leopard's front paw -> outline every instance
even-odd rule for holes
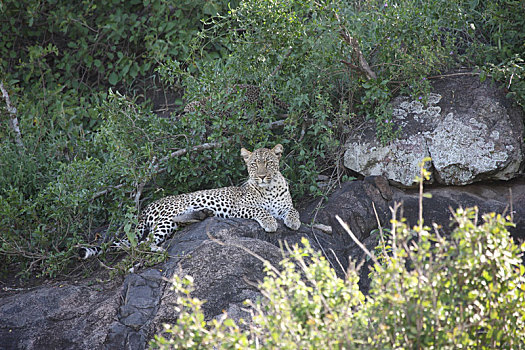
[[[264,229],[267,232],[271,232],[269,233],[275,232],[277,231],[278,225],[277,220],[276,222],[275,218],[271,218],[271,220],[269,219],[268,218],[267,222],[261,223],[261,225]]]
[[[284,221],[285,225],[291,229],[293,230],[297,230],[300,228],[301,224],[298,212],[295,210],[289,212]]]

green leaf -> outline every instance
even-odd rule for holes
[[[217,14],[218,12],[217,7],[212,1],[208,1],[204,4],[203,8],[203,12],[204,14],[212,16]]]
[[[114,72],[112,72],[108,78],[108,82],[112,85],[116,85],[118,81],[118,77],[116,73]]]

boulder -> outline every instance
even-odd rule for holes
[[[55,283],[51,285],[45,285],[20,293],[0,298],[0,349],[4,350],[23,349],[91,349],[100,348],[105,341],[108,330],[108,326],[116,316],[120,301],[115,287],[109,289],[103,285],[93,286]]]
[[[433,172],[430,181],[448,185],[464,185],[484,180],[506,180],[514,178],[523,167],[523,111],[514,103],[506,98],[504,92],[488,81],[480,82],[478,76],[459,75],[436,80],[433,84],[433,93],[429,95],[426,104],[419,100],[412,101],[407,97],[397,97],[392,102],[392,123],[402,131],[399,137],[387,145],[383,145],[375,138],[375,127],[371,121],[361,130],[350,136],[345,145],[344,163],[346,167],[364,176],[381,175],[405,187],[413,186],[415,177],[419,174],[419,162],[426,157],[432,157],[432,162],[427,164],[427,168]]]
[[[371,120],[365,125],[364,130],[360,130],[351,135],[345,144],[344,165],[351,170],[365,176],[383,176],[403,186],[412,186],[415,178],[420,172],[420,162],[430,155],[427,143],[427,136],[429,127],[423,123],[427,120],[434,120],[439,116],[440,108],[434,105],[441,99],[439,95],[431,94],[426,109],[420,101],[410,101],[404,97],[397,98],[392,102],[393,108],[393,118],[388,121],[394,124],[394,129],[401,129],[402,133],[399,137],[388,144],[382,144],[376,137],[376,127]],[[430,163],[425,166],[430,169]],[[433,183],[433,178],[429,181]]]
[[[336,215],[340,216],[349,226],[356,237],[372,252],[379,242],[378,221],[383,228],[391,228],[390,220],[392,216],[391,210],[396,202],[402,204],[396,218],[405,217],[410,228],[416,225],[419,218],[419,193],[417,189],[402,189],[391,186],[385,178],[372,176],[360,181],[347,182],[326,199],[315,200],[303,211],[301,218],[303,222],[314,221],[333,227],[334,239],[339,239],[340,244],[337,248],[338,256],[347,256],[342,262],[346,269],[348,265],[348,259],[352,259],[357,266],[361,266],[359,271],[360,279],[359,284],[362,291],[366,293],[370,286],[369,271],[370,261],[364,253],[335,220]],[[464,186],[432,186],[425,189],[425,193],[430,193],[432,198],[423,198],[423,217],[425,224],[437,223],[440,227],[440,232],[445,236],[454,229],[452,212],[457,209],[477,206],[480,215],[491,212],[502,213],[512,217],[516,227],[509,227],[510,234],[518,241],[525,241],[525,179],[517,179],[507,182],[478,183]]]

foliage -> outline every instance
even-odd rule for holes
[[[219,11],[227,8],[228,1],[207,2],[203,0],[199,1],[137,0],[115,0],[104,2],[62,2],[58,1],[8,0],[0,5],[2,40],[0,44],[0,66],[6,71],[17,71],[16,78],[20,81],[47,84],[59,84],[68,89],[80,89],[87,92],[86,88],[108,85],[129,88],[133,86],[137,88],[139,82],[150,78],[155,61],[167,56],[183,59],[189,54],[191,38],[203,27],[200,19],[214,15]]]
[[[117,235],[132,233],[133,219],[143,204],[168,194],[241,183],[244,171],[238,152],[240,146],[251,148],[282,143],[286,150],[283,173],[291,182],[294,197],[323,194],[317,186],[318,174],[343,173],[333,165],[340,164],[339,149],[346,132],[366,118],[376,122],[378,138],[385,143],[400,134],[391,124],[389,100],[400,91],[425,99],[431,75],[459,65],[478,66],[494,78],[504,80],[511,95],[523,101],[523,6],[513,0],[469,1],[412,0],[386,1],[305,0],[273,1],[112,0],[106,3],[10,0],[0,2],[0,77],[17,109],[25,149],[19,149],[14,143],[3,101],[0,105],[0,266],[30,275],[54,276],[67,270],[79,245],[94,241],[97,232],[104,232],[103,242]],[[205,101],[200,111],[163,118],[153,114],[147,98],[159,90],[175,92],[169,103],[182,107],[182,91],[186,101]],[[259,87],[259,99],[253,103],[246,101],[241,83]],[[358,50],[377,76],[369,80],[360,65]],[[194,149],[203,144],[214,144],[212,148],[171,156],[174,152]],[[356,39],[353,45],[342,33]]]
[[[525,4],[519,1],[509,0],[498,0],[496,1],[468,1],[465,6],[467,17],[472,30],[472,36],[464,49],[469,61],[478,65],[481,71],[483,80],[487,74],[495,80],[502,82],[508,91],[508,95],[513,98],[525,109],[525,80],[524,76],[525,42]]]
[[[199,136],[207,141],[226,140],[254,148],[278,142],[282,143],[290,156],[284,174],[291,181],[300,185],[295,188],[295,194],[318,194],[316,182],[320,161],[335,153],[338,144],[333,133],[342,121],[332,118],[337,111],[333,103],[334,98],[331,83],[345,76],[345,72],[334,71],[333,63],[342,47],[337,32],[337,24],[331,14],[334,4],[329,1],[314,3],[303,1],[274,2],[270,1],[247,1],[241,3],[237,9],[232,9],[227,16],[214,18],[209,24],[210,28],[202,32],[199,41],[204,48],[216,41],[219,33],[225,33],[221,40],[231,52],[224,60],[208,61],[185,61],[167,61],[161,71],[164,79],[169,81],[173,75],[183,77],[182,81],[188,101],[206,101],[206,107],[184,118],[206,124],[206,128],[192,126],[192,130],[202,131]],[[244,98],[243,91],[235,92],[236,86],[242,86],[248,84],[260,89],[259,100],[252,103]],[[272,123],[285,119],[285,127],[277,129],[272,128]],[[198,75],[191,74],[193,69],[198,69]],[[285,101],[285,107],[275,101]]]
[[[514,98],[516,102],[520,104],[525,111],[525,61],[518,53],[515,56],[497,65],[489,64],[485,67],[485,71],[481,73],[484,80],[486,76],[484,73],[488,72],[495,80],[503,81],[507,92],[507,97]]]
[[[490,349],[499,348],[518,348],[525,342],[525,313],[523,309],[525,302],[525,267],[520,264],[523,248],[518,248],[513,242],[506,228],[511,224],[500,215],[488,214],[483,216],[483,223],[478,223],[477,209],[457,210],[454,219],[458,226],[450,237],[443,237],[427,228],[410,230],[402,221],[393,221],[393,229],[396,233],[389,242],[393,247],[391,256],[385,264],[375,266],[370,295],[367,301],[368,329],[373,347],[442,348],[452,349],[461,347]]]
[[[487,349],[518,348],[525,342],[525,270],[520,257],[525,247],[517,248],[506,229],[511,224],[500,215],[488,214],[483,217],[483,223],[479,224],[477,209],[458,209],[454,219],[458,226],[451,237],[446,238],[432,232],[428,227],[409,229],[401,220],[392,222],[395,233],[388,242],[392,247],[390,256],[374,267],[370,293],[365,299],[358,290],[356,271],[350,270],[345,280],[338,278],[327,262],[304,241],[305,248],[294,247],[290,254],[281,264],[281,271],[267,265],[267,277],[259,287],[264,298],[255,303],[248,302],[254,312],[252,322],[239,325],[225,315],[207,322],[201,308],[203,302],[191,296],[191,277],[175,278],[174,287],[179,294],[177,311],[179,315],[177,323],[171,326],[166,325],[164,334],[155,337],[154,348],[203,348],[207,347],[253,349],[263,347],[273,349],[320,348],[326,349],[345,348],[428,348],[453,349],[462,347]]]

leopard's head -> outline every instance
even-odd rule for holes
[[[252,152],[249,151],[244,148],[241,149],[241,154],[246,164],[249,176],[249,180],[248,181],[253,183],[260,187],[267,187],[279,172],[279,161],[283,151],[283,147],[281,144],[277,144],[274,148],[270,149],[264,148],[257,149]]]

